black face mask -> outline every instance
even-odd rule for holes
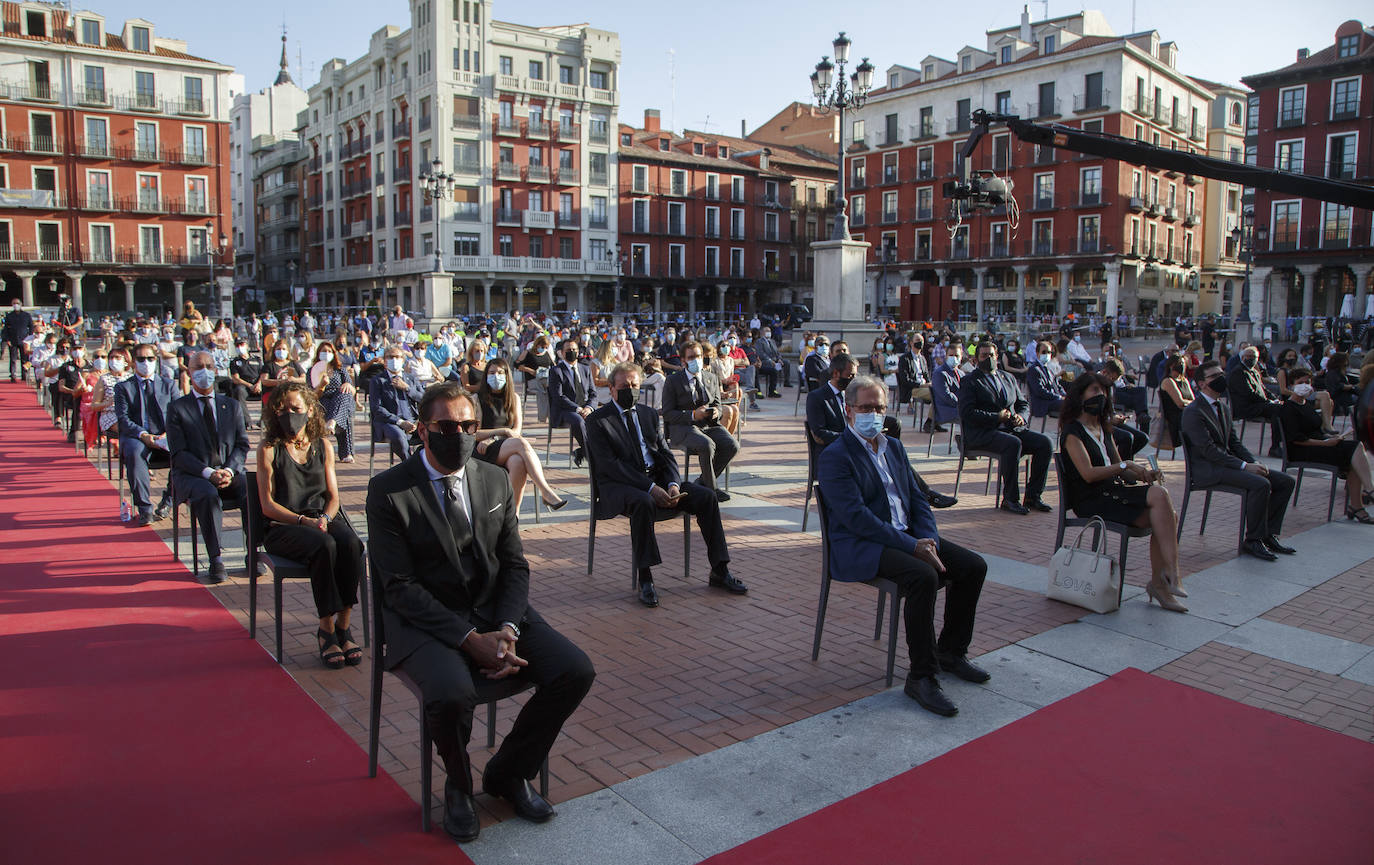
[[[578,359],[578,351],[569,349],[571,350],[565,350],[563,354],[564,359],[569,363],[575,363]]]
[[[1219,375],[1210,379],[1204,383],[1204,387],[1213,394],[1219,397],[1223,395],[1227,392],[1225,381],[1225,376]]]
[[[1106,396],[1100,394],[1083,401],[1083,408],[1084,412],[1095,417],[1099,417],[1103,414],[1106,404]]]
[[[853,381],[853,376],[839,377],[835,383],[836,388],[842,393],[846,391],[849,385]]]
[[[615,399],[618,406],[624,410],[629,410],[635,407],[639,400],[639,389],[627,386],[622,388],[617,391]]]
[[[1242,364],[1247,368],[1253,368],[1257,362],[1257,357],[1246,357],[1242,358]]]
[[[475,438],[471,434],[459,432],[447,435],[428,430],[426,446],[435,462],[440,467],[455,473],[463,468],[473,453],[475,446]]]
[[[309,418],[308,414],[291,412],[286,412],[279,416],[283,427],[289,438],[296,438],[306,426],[308,422]]]
[[[994,370],[994,363],[990,356],[979,361],[978,364],[979,369],[986,373],[992,373]]]

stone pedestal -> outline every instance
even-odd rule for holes
[[[807,324],[807,329],[823,331],[833,339],[848,339],[850,335],[873,335],[874,326],[864,319],[865,265],[871,244],[866,242],[840,239],[813,242],[811,246],[814,257],[814,320]]]
[[[453,290],[453,275],[446,273],[427,273],[422,277],[416,324],[417,330],[428,331],[430,322],[434,321],[447,322],[453,318],[452,300]]]

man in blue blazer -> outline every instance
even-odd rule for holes
[[[948,717],[957,713],[957,707],[944,694],[934,674],[942,670],[974,683],[986,682],[991,675],[969,662],[966,654],[972,638],[976,608],[988,566],[981,556],[939,536],[930,505],[915,484],[902,443],[883,434],[882,424],[887,408],[887,388],[873,376],[857,376],[846,389],[845,409],[848,428],[820,454],[818,476],[827,516],[830,576],[841,581],[864,581],[880,576],[894,581],[906,602],[905,622],[910,666],[904,692],[929,711]],[[936,594],[942,580],[948,583],[943,630],[936,641],[933,620]]]
[[[391,346],[384,352],[385,371],[372,376],[369,388],[369,408],[372,420],[372,437],[374,441],[385,440],[396,459],[405,460],[408,455],[408,440],[417,430],[417,407],[425,390],[414,376],[404,371],[404,354],[398,346]]]
[[[560,345],[558,361],[550,369],[548,381],[549,423],[554,428],[568,427],[577,445],[574,455],[574,463],[580,466],[584,458],[586,418],[592,412],[596,395],[595,384],[588,369],[579,362],[579,341],[570,337]]]
[[[119,428],[120,452],[137,514],[134,524],[142,527],[166,517],[168,496],[164,493],[155,513],[151,502],[149,460],[154,451],[168,452],[166,436],[168,409],[171,402],[180,396],[177,381],[158,375],[159,360],[156,346],[141,343],[134,350],[134,375],[114,387],[114,406]]]

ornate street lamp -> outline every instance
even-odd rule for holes
[[[441,159],[436,158],[431,161],[430,171],[419,176],[426,199],[433,204],[435,227],[434,252],[435,259],[434,273],[439,274],[445,273],[442,262],[441,217],[441,202],[450,198],[455,180],[454,175],[444,172]]]
[[[847,108],[859,109],[865,104],[872,85],[874,68],[865,57],[852,74],[846,77],[846,70],[851,42],[842,30],[833,43],[834,65],[824,56],[810,76],[814,99],[823,115],[833,109],[838,112],[839,127],[838,144],[838,170],[836,202],[837,211],[831,239],[848,239],[849,231],[844,180],[844,115]]]

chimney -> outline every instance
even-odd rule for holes
[[[648,132],[657,132],[661,131],[660,112],[658,109],[646,109],[644,113],[644,129]]]
[[[1301,48],[1297,50],[1296,61],[1303,61],[1309,58],[1309,49],[1305,48]]]
[[[740,138],[748,138],[747,134],[746,121],[744,118],[741,118],[740,127]]]
[[[1022,43],[1033,43],[1033,33],[1031,27],[1031,21],[1028,10],[1028,5],[1023,5],[1023,11],[1021,17],[1018,38]]]

